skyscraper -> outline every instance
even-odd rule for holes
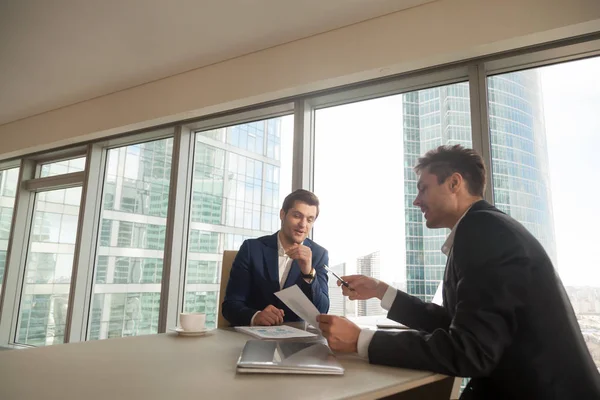
[[[548,175],[548,161],[543,116],[539,71],[529,70],[489,78],[489,108],[493,164],[492,168],[494,193],[496,206],[524,224],[542,243],[554,261],[556,255]],[[443,144],[460,144],[471,148],[469,89],[467,82],[404,94],[403,98],[405,178],[405,213],[407,284],[407,292],[430,302],[442,278],[447,258],[440,252],[449,230],[445,229],[432,230],[427,228],[420,210],[412,204],[417,193],[417,177],[412,169],[420,155]]]
[[[8,241],[10,234],[14,204],[16,194],[19,168],[14,168],[0,171],[0,291],[1,291],[6,260]]]
[[[544,118],[540,73],[538,68],[489,77],[488,84],[491,143],[492,147],[494,198],[496,207],[509,214],[523,224],[542,244],[556,267],[557,265],[555,235],[550,187],[548,154]]]
[[[381,276],[381,256],[379,251],[357,258],[357,270],[358,274],[372,277],[378,280]],[[385,314],[384,310],[381,308],[379,299],[371,299],[367,300],[357,300],[357,316],[368,316],[381,315]]]
[[[347,308],[346,306],[347,300],[342,294],[342,290],[338,287],[336,279],[331,274],[328,281],[330,309],[328,313],[335,315],[347,315]],[[346,263],[342,263],[331,267],[331,270],[335,273],[340,277],[346,275]]]

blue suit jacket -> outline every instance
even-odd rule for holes
[[[298,321],[302,320],[273,294],[280,290],[279,277],[279,261],[278,256],[277,233],[272,235],[244,241],[233,263],[223,303],[221,308],[223,316],[234,326],[245,326],[249,325],[254,314],[271,304],[278,308],[283,309],[285,314],[284,322]],[[297,284],[300,288],[321,313],[327,313],[329,309],[327,274],[323,266],[329,263],[327,250],[307,238],[303,243],[312,249],[312,266],[316,271],[316,276],[312,283],[308,284],[302,277],[297,261],[293,260],[284,288]]]

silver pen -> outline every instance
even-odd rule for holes
[[[342,279],[326,265],[323,265],[325,269],[329,272],[342,283],[342,285],[353,291],[354,289],[351,288],[347,282]]]

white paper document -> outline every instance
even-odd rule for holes
[[[245,333],[260,339],[287,339],[294,338],[315,337],[316,335],[312,333],[292,327],[284,325],[279,326],[239,326],[234,328],[238,331]]]
[[[317,321],[317,317],[320,313],[313,303],[310,301],[297,285],[292,286],[275,293],[276,296],[289,308],[297,315],[305,321],[317,329],[319,325]]]

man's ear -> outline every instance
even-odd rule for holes
[[[286,214],[284,210],[282,209],[280,209],[280,220],[283,221],[285,217],[285,213]]]
[[[461,175],[457,173],[453,173],[448,179],[449,179],[450,189],[453,193],[456,193],[462,184],[463,180]]]

